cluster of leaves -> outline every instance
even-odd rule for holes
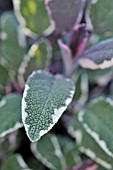
[[[84,169],[96,170],[113,169],[113,124],[112,126],[113,118],[113,67],[112,69],[113,61],[113,0],[60,0],[12,0],[14,10],[3,12],[0,17],[0,164],[0,170],[28,170],[44,170],[48,169],[53,170],[80,170]]]

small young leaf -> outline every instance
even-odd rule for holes
[[[79,120],[82,124],[87,133],[91,136],[104,151],[107,155],[113,159],[113,147],[112,143],[113,139],[113,128],[112,124],[113,118],[113,101],[109,98],[99,97],[101,98],[94,99],[94,100],[90,102],[85,111],[81,111],[79,114]]]
[[[44,165],[52,170],[62,170],[66,169],[67,166],[62,152],[58,141],[55,135],[54,135],[50,133],[49,133],[45,135],[41,140],[36,143],[34,143],[31,145],[31,149],[36,158],[40,160]],[[45,147],[46,145],[46,149]]]
[[[70,103],[72,99],[74,94],[75,88],[73,84],[70,79],[65,78],[60,75],[56,75],[54,76],[44,71],[39,70],[32,73],[28,79],[25,88],[22,101],[22,117],[25,128],[26,131],[29,138],[32,142],[39,140],[41,136],[42,136],[50,130],[58,120],[66,109],[67,107]]]
[[[3,163],[1,170],[10,170],[8,169],[15,170],[30,170],[26,164],[21,156],[22,155],[17,154],[15,155],[9,156]]]
[[[87,22],[89,22],[89,18],[91,18],[91,20],[93,27],[95,33],[101,36],[108,36],[112,35],[113,37],[113,26],[112,28],[113,22],[113,0],[96,0],[94,4],[92,3],[90,11],[88,14],[89,14],[88,18],[86,17]]]
[[[18,68],[22,61],[27,50],[27,46],[26,39],[21,26],[18,22],[13,12],[5,12],[1,17],[0,21],[1,31],[1,37],[0,48],[1,57],[3,57],[7,62],[8,67],[17,71]]]
[[[109,40],[105,40],[101,42],[86,50],[82,55],[80,59],[79,63],[83,68],[96,69],[100,69],[98,68],[102,69],[113,66],[113,39],[107,39]]]
[[[21,96],[17,94],[13,94],[3,97],[1,101],[0,102],[0,137],[3,137],[9,133],[10,133],[18,129],[23,126],[21,120]]]
[[[67,31],[71,30],[74,26],[76,24],[80,23],[80,22],[82,18],[83,11],[85,4],[86,0],[70,0],[72,1],[66,0],[46,0],[48,12],[49,13],[52,20],[53,25],[54,23],[55,29],[56,29],[60,32]]]
[[[13,0],[13,2],[15,10],[17,17],[22,25],[27,28],[28,28],[30,32],[31,31],[36,34],[41,34],[50,26],[50,22],[49,19],[45,5],[45,4],[44,0],[29,0],[31,1],[26,0],[22,1],[24,0],[19,1],[21,0]],[[29,34],[28,30],[25,31]]]

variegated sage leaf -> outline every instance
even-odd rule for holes
[[[71,30],[74,26],[76,24],[80,23],[81,19],[82,19],[83,9],[84,9],[86,0],[70,0],[72,1],[66,0],[46,0],[46,1],[48,12],[50,15],[51,20],[52,18],[52,22],[55,28],[56,29],[60,32],[67,31]]]
[[[107,169],[111,169],[113,168],[112,159],[111,157],[106,154],[106,153],[92,137],[91,135],[87,133],[87,132],[83,126],[82,122],[81,121],[81,115],[80,115],[77,113],[76,112],[72,122],[71,123],[68,128],[68,130],[70,134],[71,135],[75,138],[77,143],[79,147],[80,152],[84,153],[85,154],[93,160],[102,166],[103,170],[105,169],[103,168]],[[94,121],[93,119],[92,121]]]
[[[36,143],[32,143],[31,145],[31,149],[36,158],[41,161],[44,165],[52,170],[58,170],[58,169],[60,170],[67,169],[67,167],[64,156],[61,150],[58,140],[56,136],[50,133],[49,133],[45,135],[41,140]],[[47,149],[46,151],[45,147],[46,145]],[[53,161],[54,160],[56,161]]]
[[[0,137],[3,137],[8,134],[22,127],[23,125],[21,119],[21,96],[15,93],[13,94],[11,94],[2,98],[2,100],[0,102]]]
[[[22,101],[22,117],[24,126],[27,134],[29,138],[32,142],[39,140],[41,136],[42,136],[50,130],[58,120],[66,109],[67,107],[70,103],[72,99],[74,94],[75,88],[71,80],[65,78],[60,75],[56,75],[54,76],[50,74],[47,72],[39,70],[32,73],[28,79],[26,83]]]
[[[113,39],[111,38],[112,39],[105,40],[93,46],[85,51],[81,56],[80,61],[79,59],[79,63],[83,68],[96,69],[102,69],[107,68],[113,66]]]
[[[30,32],[35,33],[37,35],[42,34],[50,25],[50,23],[48,15],[45,4],[44,0],[29,0],[31,1],[26,0],[22,1],[24,0],[13,0],[14,8],[18,19],[22,25],[26,28],[27,28],[26,31],[27,34],[30,34]]]
[[[9,170],[9,168],[13,170],[15,169],[16,170],[30,170],[24,161],[21,155],[17,154],[10,156],[7,158],[6,159],[3,163],[2,166],[1,170]]]
[[[113,120],[113,100],[109,99],[111,98],[100,97],[100,98],[95,99],[90,102],[85,111],[81,111],[79,114],[79,120],[82,124],[82,125],[87,133],[91,136],[107,155],[113,159],[113,147],[112,143],[113,139],[113,128],[112,124]]]

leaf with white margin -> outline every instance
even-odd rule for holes
[[[86,50],[81,56],[80,60],[79,61],[80,66],[84,68],[95,69],[103,69],[113,66],[113,39],[111,38],[112,39],[108,39],[98,43],[98,44],[95,45]]]
[[[17,20],[15,15],[14,12],[6,12],[1,16],[0,20],[1,32],[1,39],[0,43],[1,57],[6,60],[7,63],[7,67],[10,67],[12,69],[17,71],[17,70],[19,66],[23,60],[25,54],[27,50],[27,43],[26,38],[23,32],[23,30],[21,26]]]
[[[79,120],[80,118],[78,114],[79,113],[75,113],[73,120],[69,126],[68,129],[68,133],[69,131],[70,135],[75,138],[77,143],[79,147],[80,152],[84,153],[85,154],[93,160],[99,164],[103,167],[105,167],[107,169],[112,169],[113,166],[112,161],[113,163],[113,159],[105,153],[105,152],[97,143],[86,131],[82,125],[82,124]]]
[[[58,140],[56,136],[50,133],[49,133],[45,135],[41,140],[36,143],[32,143],[31,145],[31,149],[36,158],[40,160],[44,165],[52,170],[56,170],[60,169],[58,170],[66,169],[67,167],[64,157],[59,144]]]
[[[73,25],[80,23],[80,22],[82,18],[83,12],[85,5],[86,0],[70,0],[72,1],[66,0],[45,0],[47,5],[48,12],[50,16],[51,21],[55,28],[56,29],[60,32],[69,31],[75,26]]]
[[[52,49],[50,41],[44,38],[43,38],[39,40],[37,44],[33,44],[26,55],[25,56],[23,61],[20,66],[18,70],[18,81],[22,87],[22,83],[24,88],[25,82],[26,80],[31,73],[35,70],[42,69],[42,70],[48,68],[50,61],[50,60],[52,56]]]
[[[3,137],[8,134],[15,131],[23,126],[21,119],[21,96],[15,93],[13,94],[11,94],[7,96],[4,96],[0,102],[0,137]]]
[[[46,30],[47,30],[50,25],[50,23],[44,0],[29,0],[31,1],[26,0],[22,1],[24,0],[13,0],[13,3],[16,15],[21,24],[26,28],[28,28],[25,31],[26,34],[31,34],[31,32],[36,34],[37,35],[41,34]],[[52,28],[51,29],[52,31]]]
[[[109,98],[102,97],[94,99],[90,102],[85,111],[81,111],[79,114],[79,120],[82,124],[87,133],[92,137],[105,152],[107,155],[113,159],[113,147],[112,143],[113,139],[113,128],[112,124],[113,120],[113,100]]]
[[[89,9],[89,10],[87,14],[89,15],[86,16],[86,20],[88,23],[89,25],[89,20],[92,25],[95,33],[101,36],[113,36],[113,26],[112,28],[113,22],[113,0],[91,0],[94,1]]]
[[[23,122],[27,135],[32,142],[37,141],[39,140],[41,136],[42,136],[50,130],[59,119],[68,106],[72,100],[75,90],[74,84],[73,83],[70,79],[64,78],[64,77],[60,75],[56,75],[54,76],[45,71],[37,70],[39,71],[34,71],[29,77],[26,83],[22,101],[22,118]]]
[[[17,154],[10,156],[3,162],[1,170],[10,170],[8,169],[15,170],[30,170],[27,165],[24,161],[21,155]]]

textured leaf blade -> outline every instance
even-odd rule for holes
[[[79,62],[82,67],[92,69],[100,69],[98,68],[102,69],[107,68],[113,66],[113,39],[107,39],[109,40],[105,40],[99,43],[88,49],[83,53]]]
[[[42,71],[39,70],[32,73],[30,77],[28,79],[25,88],[22,101],[22,117],[25,128],[26,131],[28,136],[31,141],[35,141],[39,140],[41,136],[42,136],[49,131],[58,120],[66,109],[72,99],[74,94],[75,88],[71,80],[63,78],[61,75],[58,75],[54,76],[46,72]]]
[[[22,155],[16,154],[18,155],[13,155],[8,157],[3,163],[2,168],[2,170],[8,170],[10,169],[15,170],[13,169],[18,170],[30,170],[26,164],[21,156]]]
[[[45,4],[44,0],[29,0],[31,1],[26,0],[22,1],[18,0],[13,0],[13,2],[16,14],[17,14],[17,17],[21,23],[22,23],[25,28],[29,29],[29,31],[28,33],[28,30],[26,30],[28,35],[29,34],[30,31],[36,34],[41,34],[50,26],[50,22],[49,19],[45,5]]]
[[[0,137],[3,137],[9,133],[13,132],[14,131],[23,126],[22,124],[21,117],[21,96],[17,94],[13,94],[3,97],[1,101],[0,102]]]
[[[14,13],[12,12],[5,12],[2,16],[0,20],[1,28],[1,41],[0,43],[1,57],[5,59],[8,67],[14,70],[17,70],[22,61],[27,50],[27,44],[26,39],[21,27],[18,22],[16,18]]]
[[[113,139],[113,128],[112,124],[113,118],[113,101],[109,98],[108,98],[101,97],[94,100],[90,103],[89,104],[87,108],[84,112],[80,112],[79,115],[79,119],[81,122],[84,128],[87,132],[98,144],[104,151],[109,157],[113,158],[113,147],[112,143]]]
[[[80,23],[80,22],[82,18],[83,11],[85,4],[86,1],[82,0],[70,0],[72,1],[66,0],[61,0],[63,1],[57,0],[46,0],[46,1],[48,12],[49,13],[52,20],[52,22],[56,29],[61,32],[66,31],[67,31],[71,30],[74,26],[76,24]]]
[[[31,149],[36,158],[40,160],[44,165],[52,170],[65,169],[67,168],[67,166],[62,152],[57,138],[56,136],[50,133],[49,133],[45,135],[41,140],[36,143],[34,143],[31,145]],[[45,148],[46,145],[47,151]]]

